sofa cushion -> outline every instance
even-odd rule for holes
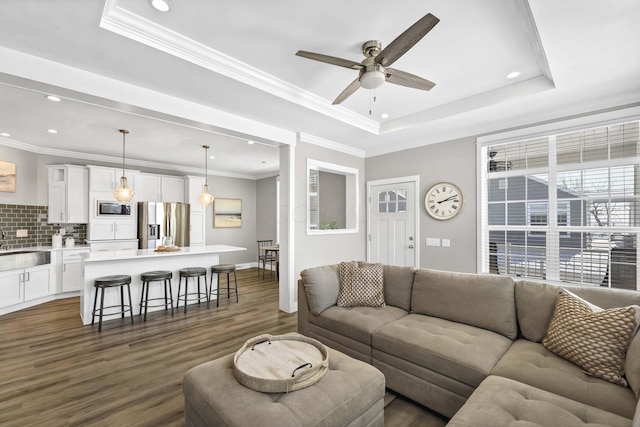
[[[637,398],[640,398],[640,333],[636,333],[629,346],[626,357],[625,366],[625,376],[629,385],[634,392]]]
[[[553,354],[541,345],[524,339],[516,341],[496,365],[491,374],[510,378],[570,399],[632,419],[636,404],[636,399],[634,394],[629,388],[625,388],[586,374],[582,369],[570,362]]]
[[[369,307],[355,307],[345,308],[334,306],[325,310],[319,315],[310,314],[309,319],[310,323],[319,326],[371,346],[371,335],[373,331],[382,326],[393,321],[401,318],[407,316],[407,312],[397,307],[388,306],[379,308]]]
[[[384,297],[386,305],[392,305],[403,309],[409,312],[411,301],[411,293],[414,280],[414,276],[416,269],[413,267],[404,267],[388,265],[383,265],[384,281]]]
[[[434,317],[415,314],[411,314],[380,327],[373,331],[372,344],[374,349],[390,354],[418,365],[427,367],[433,371],[475,387],[490,373],[496,363],[509,347],[512,341],[497,333],[483,329]]]
[[[637,330],[640,313],[640,306],[629,306],[604,310],[575,295],[565,289],[561,289],[558,294],[554,313],[547,334],[541,343],[550,351],[574,363],[593,375],[615,384],[627,386],[626,380],[622,377],[627,349],[631,339]]]
[[[361,306],[376,307],[383,307],[385,304],[383,286],[383,269],[382,264],[360,264],[355,261],[350,262],[342,262],[339,264],[340,280],[340,288],[337,302],[337,306],[342,307],[357,307]]]
[[[326,309],[337,303],[340,285],[338,264],[310,268],[302,271],[301,275],[309,307],[310,312],[317,315]]]
[[[515,283],[515,297],[518,322],[522,336],[531,341],[540,342],[546,335],[554,310],[557,295],[561,287],[553,284],[522,280]],[[634,304],[640,306],[640,292],[627,290],[603,288],[591,286],[564,286],[570,291],[593,304],[603,308],[621,307]]]
[[[554,394],[513,380],[491,375],[473,393],[462,408],[457,412],[447,425],[449,427],[490,426],[492,427],[523,426],[531,427],[538,426],[551,426],[574,427],[584,426],[595,427],[631,427],[631,420]]]
[[[456,273],[424,269],[418,269],[415,274],[411,304],[411,312],[433,316],[482,328],[499,333],[511,339],[515,339],[517,335],[517,327],[514,294],[514,283],[511,277],[505,276]]]

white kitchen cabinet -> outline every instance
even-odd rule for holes
[[[190,245],[205,245],[205,212],[190,212]]]
[[[120,220],[93,220],[89,223],[88,230],[88,239],[92,241],[97,240],[104,240],[133,239],[137,238],[137,223],[135,219],[124,219]]]
[[[116,168],[88,165],[89,175],[89,188],[90,192],[98,191],[99,192],[111,192],[120,186],[120,178],[122,175],[122,168]],[[125,169],[125,175],[128,180],[128,186],[132,188],[136,191],[135,187],[133,185],[135,181],[135,175],[139,172],[137,171]]]
[[[187,176],[185,179],[185,190],[186,196],[185,202],[190,204],[190,212],[204,212],[206,208],[199,203],[199,195],[202,193],[205,181],[204,177],[191,176]]]
[[[49,175],[48,179],[49,183],[48,200],[48,222],[57,224],[62,223],[69,223],[80,224],[87,223],[89,218],[89,209],[88,202],[89,198],[88,185],[88,169],[82,166],[66,165],[52,165],[48,167]]]
[[[160,201],[167,202],[185,202],[184,181],[184,177],[165,176],[161,176],[161,188],[162,200]]]
[[[135,199],[139,202],[158,202],[162,201],[161,179],[160,175],[141,173],[135,176]]]
[[[206,207],[201,205],[199,201],[199,195],[202,193],[205,181],[205,177],[187,176],[185,179],[185,190],[186,198],[185,202],[190,204],[190,245],[206,244]]]
[[[49,264],[22,269],[12,270],[0,273],[0,307],[6,307],[46,296],[52,294],[50,275],[51,269]]]
[[[183,177],[167,176],[155,174],[140,173],[135,176],[135,185],[134,189],[136,193],[136,200],[140,202],[184,202],[184,181]]]
[[[61,291],[64,292],[78,291],[82,288],[83,284],[82,263],[80,254],[89,252],[90,248],[83,248],[81,249],[75,249],[71,250],[67,249],[62,251],[62,273],[61,277],[62,282]]]

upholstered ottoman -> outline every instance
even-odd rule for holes
[[[318,382],[306,388],[287,393],[265,393],[254,391],[238,383],[233,374],[233,354],[196,366],[185,373],[183,384],[186,426],[246,426],[259,425],[264,427],[309,426],[384,426],[384,407],[385,379],[381,372],[372,366],[329,348],[329,369]]]
[[[484,380],[450,421],[446,427],[481,427],[540,426],[577,427],[582,426],[597,427],[631,427],[632,420],[572,400],[507,378],[491,375]]]

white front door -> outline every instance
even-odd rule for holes
[[[417,218],[416,189],[418,185],[418,177],[405,177],[401,178],[369,182],[367,186],[368,190],[368,262],[376,262],[393,265],[419,267],[419,253],[417,229]]]

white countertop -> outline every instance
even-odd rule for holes
[[[86,249],[90,249],[90,246],[86,244],[75,244],[74,246],[70,247],[63,246],[59,247],[54,247],[50,245],[37,246],[31,247],[16,248],[8,249],[1,249],[2,252],[14,252],[37,251],[42,251],[63,250]]]
[[[218,253],[240,251],[245,251],[247,248],[225,245],[208,245],[204,246],[192,246],[180,248],[180,251],[170,252],[157,252],[153,249],[125,250],[111,251],[102,251],[86,253],[81,255],[85,263],[131,259],[154,258],[184,256],[198,254]]]

